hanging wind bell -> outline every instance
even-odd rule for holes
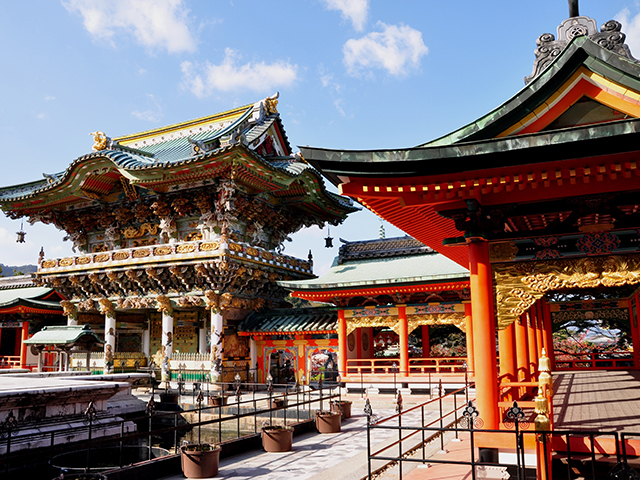
[[[18,243],[25,243],[25,238],[26,232],[23,231],[23,222],[21,222],[21,226],[20,231],[16,232],[17,236],[17,240],[15,241]]]
[[[325,239],[325,248],[332,248],[333,246],[333,242],[332,244],[333,239],[334,238],[330,237],[330,229],[328,226],[328,235]]]

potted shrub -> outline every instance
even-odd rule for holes
[[[274,409],[278,409],[283,408],[288,405],[287,404],[287,398],[283,395],[275,395],[277,396],[270,397],[270,408]]]
[[[331,402],[331,410],[335,412],[342,412],[342,419],[345,420],[351,418],[351,410],[352,402],[347,400],[335,400]]]
[[[219,466],[219,457],[221,448],[214,444],[205,443],[201,444],[190,444],[184,445],[180,448],[182,472],[188,478],[209,478],[217,475]]]
[[[293,427],[277,425],[264,425],[261,430],[262,444],[263,447],[266,452],[286,452],[292,450],[292,443]]]
[[[316,413],[316,427],[319,433],[323,434],[328,433],[337,433],[341,431],[341,412],[325,411],[321,411],[317,410]]]

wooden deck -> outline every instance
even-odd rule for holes
[[[640,372],[615,370],[609,371],[597,370],[593,371],[557,372],[553,373],[554,381],[554,394],[553,401],[555,430],[590,430],[626,432],[635,432],[640,433]]]

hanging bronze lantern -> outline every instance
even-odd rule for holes
[[[17,240],[15,241],[18,243],[25,243],[25,238],[26,232],[23,231],[23,223],[21,223],[21,226],[20,231],[16,232],[17,236]]]
[[[328,235],[325,239],[325,248],[333,248],[333,242],[332,244],[333,239],[334,238],[330,237],[330,230],[328,227]]]

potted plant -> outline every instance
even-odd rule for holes
[[[335,400],[331,402],[331,410],[335,412],[342,412],[342,419],[345,420],[351,418],[351,410],[352,402],[347,400]]]
[[[286,396],[282,395],[274,395],[276,396],[270,397],[270,408],[274,409],[278,409],[283,408],[287,406],[287,400]]]
[[[217,475],[219,466],[219,457],[221,449],[218,445],[206,443],[200,444],[190,444],[184,445],[180,448],[182,472],[188,478],[209,478]]]
[[[292,450],[292,443],[293,427],[278,425],[264,425],[261,430],[262,443],[263,449],[267,452],[286,452]]]
[[[337,433],[341,431],[341,414],[338,410],[337,412],[331,411],[322,411],[318,410],[316,413],[316,428],[320,434],[331,433]]]

